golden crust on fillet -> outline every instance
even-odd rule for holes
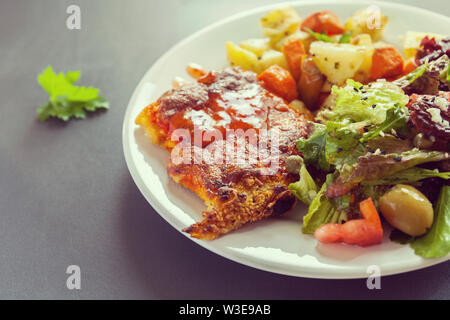
[[[257,221],[272,215],[280,215],[289,211],[296,204],[296,199],[288,189],[288,184],[297,180],[299,176],[290,174],[284,169],[284,161],[289,155],[297,154],[296,141],[309,133],[309,123],[287,106],[283,100],[270,93],[260,86],[253,72],[244,72],[237,68],[228,68],[223,71],[210,73],[196,82],[168,91],[156,102],[146,107],[136,119],[136,123],[146,128],[146,132],[153,142],[172,152],[167,169],[173,180],[196,193],[205,203],[207,208],[203,213],[203,220],[185,229],[191,236],[201,239],[210,240],[236,229],[249,222]],[[245,143],[241,143],[236,140],[215,139],[198,143],[195,139],[195,132],[198,128],[202,133],[215,131],[226,134],[228,129],[253,129],[255,141],[251,133]],[[178,129],[184,129],[191,140],[181,142],[171,139],[172,135]],[[196,155],[203,155],[206,149],[209,155],[215,155],[214,161],[208,161]],[[235,150],[234,159],[227,158],[231,150]],[[265,149],[266,153],[261,152],[261,144]],[[270,133],[264,136],[263,131]]]
[[[246,223],[260,220],[271,215],[280,215],[290,210],[296,204],[296,199],[287,188],[288,184],[297,180],[299,178],[282,171],[274,174],[268,174],[264,171],[267,167],[255,165],[240,165],[235,163],[189,164],[175,164],[171,161],[168,165],[168,173],[176,182],[195,192],[207,204],[207,209],[203,213],[204,220],[189,227],[184,230],[197,238],[209,240],[238,228]],[[212,149],[223,148],[222,144],[213,142]],[[190,146],[193,151],[199,147]]]

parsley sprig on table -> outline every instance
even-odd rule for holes
[[[86,111],[95,111],[98,109],[109,109],[109,103],[103,97],[99,96],[100,89],[90,87],[76,86],[75,84],[81,76],[81,71],[70,71],[65,74],[63,73],[56,74],[50,65],[37,77],[38,82],[49,95],[49,102],[37,109],[37,113],[39,118],[42,122],[46,121],[49,117],[55,117],[67,121],[73,117],[83,119],[86,117]]]

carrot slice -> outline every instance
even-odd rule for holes
[[[372,224],[378,228],[382,231],[382,228],[380,218],[376,208],[373,202],[372,197],[360,202],[360,210],[362,215],[364,219]]]
[[[302,31],[307,31],[308,28],[315,32],[320,33],[324,32],[328,35],[333,35],[340,34],[344,33],[345,29],[341,23],[339,17],[334,13],[330,11],[326,10],[325,11],[321,11],[310,15],[302,22],[301,27]]]
[[[286,58],[289,69],[296,82],[300,79],[302,58],[305,54],[305,50],[303,44],[300,40],[294,40],[289,42],[282,47],[282,51]]]
[[[274,94],[284,99],[289,102],[297,98],[298,94],[297,90],[296,83],[290,72],[283,68],[277,65],[272,65],[259,75],[258,79],[263,87]]]
[[[355,220],[351,220],[341,225],[337,224],[326,224],[320,227],[315,231],[314,235],[316,239],[323,243],[336,243],[341,242],[364,247],[381,243],[383,235],[383,230],[379,216],[371,198],[368,198],[360,203],[360,209],[363,219]]]
[[[374,80],[382,78],[393,78],[402,75],[403,71],[403,59],[401,55],[396,48],[392,47],[383,47],[381,48],[376,48],[373,54],[372,58],[371,75],[371,79]]]

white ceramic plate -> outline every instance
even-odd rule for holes
[[[154,101],[171,86],[172,79],[176,76],[188,77],[184,70],[187,64],[193,62],[199,63],[207,69],[218,69],[227,65],[224,44],[228,40],[237,42],[253,37],[261,37],[262,33],[258,21],[267,12],[275,8],[291,4],[303,17],[320,10],[331,10],[338,14],[343,22],[357,10],[372,5],[377,5],[390,20],[384,37],[385,41],[401,46],[400,37],[410,30],[417,31],[443,33],[450,29],[450,18],[421,9],[401,5],[382,2],[344,1],[310,1],[308,2],[295,2],[260,8],[239,14],[216,23],[194,34],[178,44],[161,57],[148,71],[136,89],[128,105],[123,126],[123,143],[126,162],[133,178],[139,189],[156,211],[178,231],[201,219],[201,212],[205,208],[201,200],[193,193],[176,184],[169,178],[165,169],[169,153],[151,143],[142,130],[134,124],[134,119],[145,106]],[[301,217],[307,208],[299,204],[290,214],[283,218],[273,218],[249,225],[239,230],[213,241],[208,242],[191,239],[202,246],[218,254],[234,261],[260,269],[288,275],[318,278],[360,278],[369,276],[367,266],[376,265],[380,268],[382,275],[394,274],[422,268],[448,260],[448,257],[441,259],[424,259],[415,255],[409,247],[390,242],[386,235],[384,241],[381,245],[365,248],[343,245],[321,245],[310,235],[303,235],[300,230]]]

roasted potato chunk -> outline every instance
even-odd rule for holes
[[[316,41],[311,44],[310,51],[313,57],[315,63],[319,69],[327,78],[331,82],[335,84],[341,84],[347,79],[353,77],[360,68],[364,61],[367,54],[367,48],[348,44],[341,44]]]
[[[274,45],[283,38],[292,34],[298,31],[301,21],[301,19],[297,12],[291,7],[285,7],[287,8],[278,9],[270,12],[263,17],[260,21],[262,27],[265,35],[270,39],[272,45]]]

